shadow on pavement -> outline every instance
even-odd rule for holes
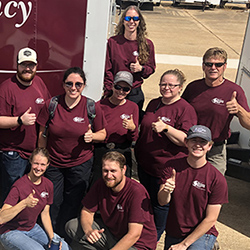
[[[223,205],[218,221],[239,232],[248,237],[250,237],[250,215],[249,211],[250,207],[250,182],[246,182],[238,179],[226,176],[227,181],[228,185],[229,199],[229,203]]]

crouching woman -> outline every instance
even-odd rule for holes
[[[6,250],[18,249],[21,250],[38,250],[49,249],[51,245],[51,242],[54,237],[58,237],[53,231],[49,212],[50,206],[53,202],[53,183],[43,176],[49,164],[49,155],[47,150],[43,148],[36,148],[30,157],[31,169],[29,173],[18,180],[14,183],[9,194],[8,195],[0,212],[0,241]],[[61,249],[66,250],[70,249],[66,242],[61,241]],[[36,222],[40,213],[41,219],[44,229],[44,231]]]

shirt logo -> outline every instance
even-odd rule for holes
[[[43,98],[37,98],[35,101],[36,104],[44,104],[45,103]]]
[[[212,103],[223,106],[224,104],[224,100],[217,98],[213,98],[211,101]]]
[[[49,193],[44,191],[45,192],[43,192],[39,195],[43,198],[47,198],[45,197],[49,196]]]
[[[171,119],[166,117],[161,117],[161,119],[164,123],[168,123],[166,122],[170,123],[171,121]]]
[[[119,117],[122,119],[129,119],[130,117],[130,115],[124,114],[123,114]]]
[[[117,204],[117,210],[120,212],[124,212],[124,211],[123,207],[119,204]]]
[[[138,57],[139,55],[138,51],[133,51],[132,55],[133,53],[133,56]]]
[[[73,120],[74,122],[79,123],[85,123],[85,122],[84,118],[80,117],[74,117]]]
[[[205,186],[206,188],[205,184],[202,183],[197,180],[195,180],[194,182],[193,180],[192,186],[194,186],[194,187],[203,191],[205,191]]]

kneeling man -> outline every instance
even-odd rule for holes
[[[73,219],[66,224],[66,231],[70,237],[82,245],[82,249],[92,249],[133,250],[140,250],[145,249],[152,250],[156,248],[157,237],[149,195],[144,187],[139,183],[126,177],[125,175],[126,169],[126,159],[120,152],[112,151],[105,154],[102,159],[102,179],[99,179],[93,186],[82,201],[83,205],[80,219]],[[100,215],[94,215],[99,210]]]
[[[228,195],[226,179],[221,173],[206,160],[206,154],[211,148],[213,144],[210,129],[204,126],[196,125],[189,129],[185,143],[188,149],[189,153],[187,157],[174,160],[168,162],[165,168],[158,195],[158,200],[161,206],[170,202],[169,212],[166,227],[165,250],[175,250],[179,249],[198,250],[207,250],[212,249],[218,233],[215,227],[215,224],[219,215],[222,204],[228,202]]]

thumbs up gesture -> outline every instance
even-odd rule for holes
[[[36,206],[39,201],[39,199],[35,198],[34,199],[35,191],[36,190],[32,190],[32,194],[31,192],[28,197],[25,199],[26,207],[28,207],[32,208]]]
[[[175,187],[176,172],[174,168],[172,171],[172,174],[170,178],[166,180],[164,187],[164,191],[170,193],[172,193],[174,191]]]
[[[29,107],[27,111],[21,116],[21,119],[24,125],[31,125],[35,124],[36,118],[36,114],[34,113],[30,113],[31,111],[31,107]]]
[[[131,72],[136,73],[137,72],[141,72],[143,68],[140,64],[138,58],[138,56],[136,56],[135,59],[135,63],[131,63],[130,66],[130,68]]]
[[[87,143],[89,143],[93,141],[93,133],[91,128],[91,124],[88,125],[88,130],[87,131],[84,135],[84,141]]]
[[[162,132],[166,127],[166,124],[162,121],[160,115],[157,120],[157,121],[152,123],[152,130],[158,133]]]
[[[226,103],[226,107],[229,113],[232,114],[237,114],[239,111],[239,105],[236,99],[237,93],[235,90],[232,94],[231,99],[231,100]]]
[[[136,126],[133,120],[133,114],[131,114],[129,119],[124,118],[122,122],[123,128],[133,131],[134,129],[135,131]]]

